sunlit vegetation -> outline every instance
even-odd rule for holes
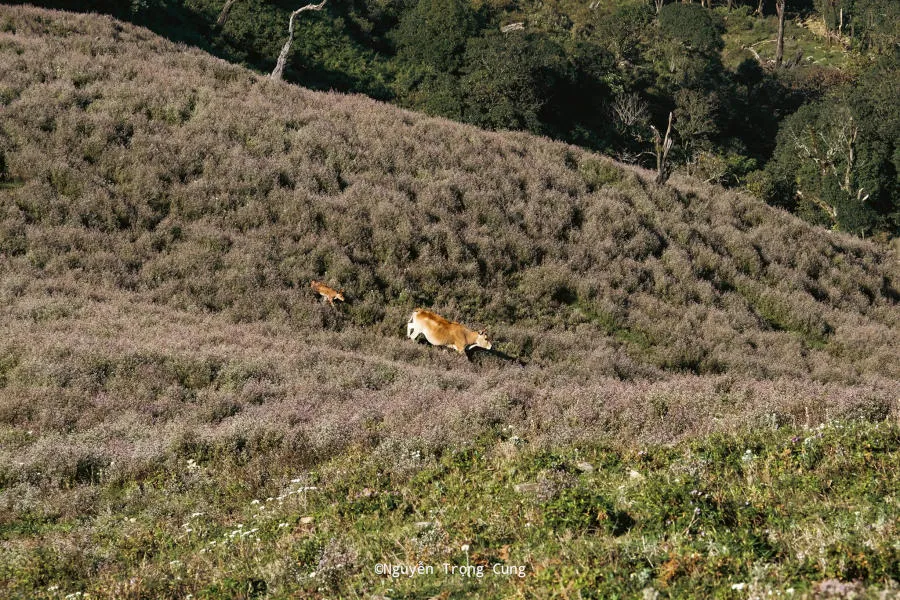
[[[732,0],[691,3],[642,0],[611,0],[604,2],[553,1],[405,0],[390,2],[355,0],[329,3],[324,11],[302,17],[284,78],[313,89],[358,92],[408,108],[488,128],[525,130],[575,144],[648,168],[654,163],[651,126],[663,127],[671,110],[675,112],[674,146],[669,159],[675,169],[705,181],[743,188],[814,223],[863,236],[892,237],[900,230],[896,140],[900,138],[896,98],[900,5],[890,0],[793,0],[788,2],[783,65],[775,67],[777,21],[772,0]],[[294,4],[259,0],[232,1],[225,21],[219,22],[225,0],[143,0],[132,2],[42,0],[44,6],[102,11],[144,26],[172,40],[185,42],[260,71],[271,72],[285,35],[288,15]],[[808,111],[827,109],[826,121],[882,113],[881,128],[858,128],[851,144],[859,145],[846,184],[805,176],[802,164],[785,168],[780,157],[798,155],[786,132],[797,122],[787,119],[802,107]],[[857,85],[868,78],[891,88],[886,96],[857,94]],[[829,135],[827,122],[808,123],[812,136]]]
[[[0,596],[30,598],[310,597],[557,597],[574,596],[725,597],[889,593],[896,588],[898,504],[898,260],[885,245],[817,227],[747,195],[675,174],[666,186],[654,186],[652,173],[564,143],[524,133],[486,131],[390,106],[360,95],[316,92],[279,82],[111,18],[4,6],[0,8],[0,515]],[[406,320],[417,305],[488,332],[496,350],[467,356],[405,339]],[[374,564],[419,561],[527,566],[526,576],[470,580],[378,576]],[[309,287],[312,278],[344,291],[345,302],[329,306]],[[497,41],[487,36],[469,50],[486,56]],[[461,69],[487,95],[495,83]],[[512,102],[485,119],[517,117]],[[807,168],[795,182],[818,185]],[[797,113],[815,123],[824,112]],[[696,117],[696,144],[706,130]],[[703,103],[686,94],[684,107]]]

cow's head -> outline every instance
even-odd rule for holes
[[[483,348],[487,350],[492,350],[492,344],[487,338],[487,332],[483,330],[479,331],[476,339],[473,345]]]

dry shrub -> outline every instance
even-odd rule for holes
[[[896,414],[900,314],[896,252],[867,241],[817,229],[749,197],[674,175],[666,188],[653,187],[650,174],[571,147],[524,134],[494,133],[402,111],[363,97],[318,93],[278,83],[108,19],[4,5],[0,17],[11,25],[0,33],[1,144],[8,182],[0,198],[0,474],[9,485],[86,483],[97,476],[138,477],[160,461],[225,456],[244,462],[269,454],[305,465],[352,445],[372,449],[411,439],[428,451],[508,432],[546,444],[603,437],[655,443],[755,424],[813,424],[840,415],[880,418]],[[528,364],[485,353],[471,359],[404,339],[406,319],[415,306],[431,307],[472,327],[487,327],[499,350]],[[313,277],[346,290],[346,305],[326,307],[307,287]]]

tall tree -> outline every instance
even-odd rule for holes
[[[897,60],[886,56],[852,84],[836,90],[825,99],[807,104],[785,119],[778,134],[778,145],[766,171],[771,175],[772,189],[766,194],[769,200],[787,208],[809,220],[858,234],[882,231],[895,235],[900,228],[900,138],[900,112],[896,100],[900,92],[900,83],[895,76]]]
[[[776,0],[776,10],[778,18],[778,24],[776,46],[775,64],[776,68],[780,68],[783,60],[784,46],[784,30],[785,8],[786,0]]]
[[[547,133],[548,106],[562,106],[562,98],[571,87],[572,77],[563,49],[552,41],[541,36],[526,34],[508,35],[491,32],[470,40],[464,56],[463,74],[459,85],[464,91],[465,120],[485,128],[498,129],[524,129],[537,133]]]

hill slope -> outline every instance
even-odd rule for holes
[[[473,373],[481,371],[450,356],[411,345],[402,336],[411,309],[420,304],[472,325],[487,326],[501,351],[529,362],[532,371],[559,378],[553,385],[581,385],[587,377],[660,380],[668,373],[729,374],[729,380],[792,378],[816,385],[891,386],[899,376],[896,258],[863,241],[823,232],[745,196],[678,180],[670,187],[655,188],[642,175],[576,148],[521,134],[494,134],[405,112],[361,97],[314,93],[268,80],[106,18],[4,8],[2,146],[7,166],[2,201],[3,286],[8,327],[26,328],[5,337],[7,363],[18,364],[36,347],[24,341],[59,320],[94,323],[90,312],[123,303],[153,304],[160,326],[177,318],[266,325],[299,336],[407,363],[455,365]],[[306,285],[313,277],[347,289],[349,303],[338,312],[320,307]],[[482,356],[495,369],[516,370]],[[16,368],[7,366],[6,380],[16,380]]]
[[[665,189],[652,186],[643,175],[576,148],[522,134],[496,134],[404,112],[362,97],[321,94],[279,84],[107,18],[3,8],[3,119],[0,137],[6,164],[0,216],[5,328],[3,382],[30,384],[29,362],[47,357],[34,340],[64,322],[90,331],[103,311],[132,332],[129,305],[157,315],[153,327],[215,321],[240,348],[242,331],[273,328],[305,347],[334,346],[389,360],[391,372],[448,364],[478,381],[488,373],[519,370],[488,355],[473,366],[443,352],[417,347],[402,338],[410,310],[420,304],[475,326],[487,326],[500,349],[530,363],[522,377],[546,389],[592,386],[591,377],[656,381],[674,374],[727,374],[726,382],[789,378],[815,387],[892,389],[898,376],[897,258],[864,241],[820,231],[745,196],[678,180]],[[347,289],[349,303],[338,312],[323,308],[306,285],[313,277]],[[80,357],[102,390],[118,371],[136,376],[123,352],[104,367]],[[405,387],[394,373],[383,383],[337,383],[326,376],[320,384],[326,396],[347,388]],[[228,357],[220,357],[201,379],[215,381]],[[878,414],[886,413],[893,398],[875,393]]]
[[[69,273],[75,281],[133,291],[143,298],[175,307],[221,311],[237,322],[264,319],[307,325],[311,312],[308,294],[296,290],[311,277],[326,277],[353,295],[348,321],[395,335],[409,309],[420,303],[487,325],[582,331],[579,347],[622,349],[637,361],[669,369],[771,376],[813,373],[822,379],[851,378],[870,371],[896,377],[898,365],[880,353],[896,342],[896,262],[868,243],[826,234],[745,197],[680,181],[670,188],[654,189],[641,176],[571,147],[523,135],[493,134],[403,112],[361,97],[315,94],[264,79],[101,17],[25,18],[15,9],[5,9],[2,140],[8,171],[3,207],[4,247],[10,269],[41,278]],[[530,352],[540,359],[544,348],[538,339]],[[522,353],[524,343],[514,335],[511,349]]]
[[[362,97],[316,93],[278,83],[107,18],[0,6],[0,442],[0,479],[5,545],[8,591],[28,596],[57,579],[91,580],[101,571],[142,559],[118,537],[48,576],[31,535],[71,541],[82,526],[103,530],[101,505],[118,512],[138,501],[150,521],[189,514],[207,492],[223,528],[252,497],[276,492],[295,474],[348,452],[371,454],[402,475],[471,443],[510,450],[519,442],[554,448],[600,440],[629,447],[751,428],[810,427],[840,416],[880,420],[898,415],[897,257],[865,241],[818,230],[750,198],[676,178],[669,187],[655,188],[647,176],[576,148],[522,134],[491,133],[398,110]],[[403,339],[408,314],[417,304],[489,330],[499,349],[528,363],[524,368],[493,353],[465,358]],[[164,491],[184,464],[208,467],[211,479],[190,475],[172,487],[182,503],[177,510],[135,500],[147,485]],[[346,289],[349,302],[335,311],[319,303],[307,285],[313,277]],[[338,553],[324,539],[303,561]],[[154,561],[171,556],[153,546]]]

